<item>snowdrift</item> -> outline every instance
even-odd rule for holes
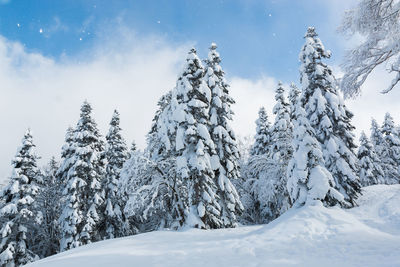
[[[400,185],[378,185],[364,188],[363,195],[358,202],[360,206],[349,210],[337,208],[325,208],[319,205],[308,206],[298,209],[292,209],[270,224],[238,228],[206,231],[193,229],[178,232],[172,231],[158,231],[119,239],[104,241],[74,249],[33,263],[27,266],[34,267],[62,267],[137,266],[199,266],[203,267],[224,266],[349,266],[400,266]]]

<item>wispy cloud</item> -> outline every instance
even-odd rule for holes
[[[158,98],[165,92],[174,86],[179,68],[183,61],[189,46],[183,45],[177,46],[171,45],[164,40],[153,36],[139,37],[131,32],[126,39],[127,33],[114,35],[113,41],[99,40],[96,45],[86,52],[84,59],[64,57],[60,62],[36,53],[27,52],[22,44],[0,37],[0,79],[2,83],[0,90],[0,126],[7,131],[2,131],[0,139],[0,174],[2,178],[7,177],[11,169],[9,163],[15,153],[25,129],[29,127],[33,130],[39,154],[46,160],[52,155],[58,156],[62,145],[66,128],[77,123],[81,103],[86,99],[93,104],[95,118],[102,132],[106,133],[113,109],[118,108],[121,114],[121,123],[124,130],[124,135],[129,143],[133,138],[143,148],[145,141],[145,134],[149,129]]]

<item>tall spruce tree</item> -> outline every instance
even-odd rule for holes
[[[209,111],[210,124],[209,129],[211,137],[215,145],[216,154],[212,155],[212,167],[214,171],[218,187],[218,194],[220,199],[219,204],[221,208],[221,216],[223,227],[233,227],[237,225],[237,216],[244,210],[235,187],[231,181],[239,178],[240,174],[239,172],[238,161],[240,157],[234,132],[230,125],[233,115],[231,107],[235,102],[229,94],[229,86],[226,81],[224,76],[225,74],[220,65],[221,59],[219,53],[216,51],[217,45],[213,42],[210,47],[207,60],[205,60],[206,66],[206,71],[204,77],[205,82],[211,90],[211,101]]]
[[[120,172],[124,164],[128,157],[128,150],[125,141],[121,135],[120,120],[119,114],[117,110],[115,110],[111,119],[109,131],[106,137],[106,143],[105,156],[107,161],[105,185],[105,203],[106,207],[105,212],[105,228],[106,230],[105,237],[108,238],[122,237],[128,232],[126,220],[123,213],[124,205],[123,201],[120,200],[117,194],[120,176]]]
[[[322,201],[325,205],[330,206],[336,203],[341,203],[344,199],[343,195],[338,192],[335,188],[335,182],[330,172],[326,169],[320,144],[316,138],[315,133],[308,120],[305,112],[300,103],[294,107],[294,136],[292,144],[294,151],[293,156],[290,161],[288,168],[288,179],[287,186],[290,197],[295,206],[299,206],[316,201]]]
[[[250,154],[251,156],[258,155],[268,155],[271,147],[272,146],[271,137],[271,126],[269,121],[268,120],[268,116],[266,111],[264,107],[260,107],[258,114],[258,118],[256,121],[256,131],[255,140],[253,146],[251,147]]]
[[[360,167],[360,171],[359,175],[362,186],[367,186],[384,183],[384,173],[381,167],[381,161],[375,152],[374,146],[373,146],[363,131],[360,136],[360,145],[358,149],[358,153],[357,155],[359,162]]]
[[[4,202],[4,204],[0,211],[1,221],[4,222],[1,230],[2,236],[0,246],[0,260],[1,266],[11,267],[14,266],[21,266],[33,261],[39,257],[32,252],[33,242],[33,234],[38,222],[38,214],[35,208],[35,200],[40,190],[41,178],[40,172],[37,166],[37,161],[38,157],[36,154],[31,132],[28,128],[22,140],[22,144],[12,162],[13,170],[9,183],[1,193],[1,197]]]
[[[361,191],[361,187],[358,176],[357,159],[354,150],[356,146],[354,142],[354,136],[353,132],[354,128],[350,122],[353,115],[346,107],[342,98],[338,93],[336,87],[336,81],[329,66],[322,62],[323,59],[330,57],[330,52],[326,51],[314,28],[310,26],[305,36],[305,43],[301,50],[300,57],[301,65],[300,69],[301,83],[303,88],[301,102],[306,111],[306,115],[315,131],[316,137],[320,143],[324,158],[326,167],[332,175],[335,181],[336,188],[345,198],[344,206],[349,207],[356,205],[356,200]]]
[[[66,199],[66,203],[60,218],[62,237],[60,243],[60,250],[62,251],[82,245],[90,243],[101,239],[100,235],[103,216],[102,207],[104,203],[104,193],[102,187],[102,180],[105,174],[104,165],[104,144],[101,138],[99,131],[95,122],[91,116],[92,109],[89,103],[85,101],[81,108],[80,118],[74,131],[73,140],[73,154],[63,160],[60,169],[65,171],[65,165],[70,166],[65,176],[66,180],[66,187],[64,190],[64,195]]]
[[[174,111],[178,105],[176,98],[172,98],[172,90],[161,97],[157,104],[158,108],[155,114],[151,128],[147,136],[147,147],[144,153],[137,151],[131,153],[131,157],[124,166],[122,172],[119,194],[121,198],[126,198],[127,202],[125,209],[126,214],[134,225],[140,226],[139,231],[149,231],[166,227],[175,229],[181,226],[184,222],[187,191],[181,180],[176,173],[177,171],[176,152],[175,147],[177,123],[174,118]]]
[[[276,103],[273,109],[273,113],[275,114],[275,121],[272,127],[271,137],[273,142],[271,154],[272,158],[278,162],[282,164],[287,166],[288,161],[291,157],[292,150],[291,143],[293,126],[291,122],[290,115],[290,106],[287,102],[286,98],[284,94],[285,90],[281,82],[279,82],[276,91],[275,100],[276,98]]]
[[[37,203],[36,208],[41,215],[41,225],[37,228],[34,241],[34,252],[42,258],[53,255],[59,252],[60,229],[58,221],[63,205],[62,191],[65,185],[61,179],[56,175],[59,168],[59,164],[53,156],[48,164],[44,168],[42,172],[43,174],[43,185],[37,197]]]
[[[220,199],[217,194],[218,189],[214,179],[214,173],[211,166],[211,155],[215,153],[215,147],[213,142],[209,133],[209,108],[212,96],[209,87],[203,82],[203,67],[194,48],[189,51],[184,69],[177,82],[176,88],[173,92],[172,98],[176,100],[177,105],[173,117],[177,124],[175,149],[176,151],[177,173],[178,177],[187,188],[187,201],[183,220],[182,224],[192,227],[209,229],[210,228],[220,228],[224,226],[220,216],[221,212]]]
[[[395,181],[398,174],[393,161],[391,157],[388,156],[390,151],[384,138],[382,133],[381,128],[378,124],[375,119],[371,119],[371,126],[370,131],[371,129],[370,139],[374,149],[377,156],[380,160],[380,166],[383,171],[384,175],[384,179],[383,184],[391,184]]]
[[[380,159],[381,157],[382,159],[382,151],[384,143],[385,142],[383,136],[381,129],[375,119],[372,119],[371,122],[370,134],[370,138],[371,142],[374,147],[376,152]]]
[[[267,223],[277,218],[288,209],[291,205],[287,189],[287,177],[286,173],[289,160],[292,154],[291,139],[292,141],[292,123],[291,123],[289,106],[284,95],[284,89],[282,83],[279,83],[276,92],[276,103],[273,110],[275,117],[274,125],[270,127],[267,147],[263,149],[267,153],[253,154],[249,159],[247,165],[244,169],[243,174],[246,178],[244,185],[245,191],[245,199],[250,199],[253,201],[246,201],[246,208],[247,210],[245,215],[251,223]],[[261,109],[260,118],[265,114]]]
[[[394,125],[394,121],[392,117],[389,113],[386,113],[384,119],[383,126],[382,124],[381,130],[383,137],[384,141],[382,150],[383,154],[381,155],[384,162],[387,167],[387,184],[395,184],[400,183],[399,167],[400,165],[400,140],[398,136]]]
[[[291,120],[294,120],[295,118],[295,110],[297,103],[297,102],[300,98],[301,90],[293,83],[291,83],[288,98],[290,106],[290,116]]]

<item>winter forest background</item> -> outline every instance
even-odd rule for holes
[[[2,266],[18,266],[90,243],[164,229],[179,230],[191,228],[208,229],[233,228],[243,225],[268,224],[290,209],[318,203],[326,207],[338,207],[345,209],[356,207],[363,187],[380,184],[400,184],[400,129],[388,109],[383,118],[371,118],[369,127],[356,132],[353,112],[344,99],[360,95],[364,82],[384,63],[392,77],[375,92],[388,94],[395,90],[400,77],[397,44],[399,17],[400,3],[393,1],[364,0],[353,10],[345,13],[340,31],[344,34],[357,34],[363,37],[363,42],[349,51],[340,72],[328,64],[332,53],[324,45],[315,27],[307,27],[299,52],[299,80],[275,83],[273,105],[260,106],[252,137],[239,137],[233,128],[235,99],[230,92],[231,88],[224,72],[224,57],[219,54],[217,44],[210,43],[206,57],[201,60],[195,48],[189,48],[175,85],[159,97],[144,147],[138,148],[134,141],[123,139],[120,122],[125,116],[116,109],[111,115],[108,132],[100,132],[93,110],[102,109],[92,105],[90,99],[82,100],[79,117],[66,129],[64,144],[60,151],[55,147],[51,160],[41,167],[32,128],[26,131],[11,165],[12,174],[5,179],[2,187],[0,217],[1,228],[0,259]],[[155,71],[153,79],[158,79]]]

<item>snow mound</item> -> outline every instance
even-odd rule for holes
[[[241,227],[234,229],[208,230],[210,231],[192,229],[178,232],[170,231],[158,231],[125,238],[104,241],[71,250],[28,265],[32,267],[56,267],[72,266],[76,267],[107,266],[207,266],[316,266],[400,266],[400,185],[377,185],[364,188],[363,195],[359,200],[359,207],[348,210],[337,208],[326,208],[318,204],[310,205],[297,209],[292,209],[268,225]]]

